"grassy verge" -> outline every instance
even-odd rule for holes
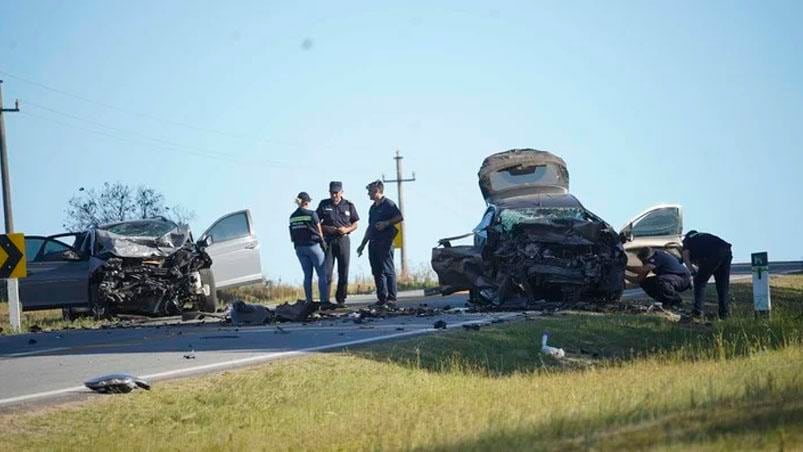
[[[478,332],[454,331],[335,354],[319,355],[309,359],[284,361],[240,371],[156,385],[153,391],[110,397],[82,406],[37,414],[6,416],[0,422],[0,444],[10,450],[41,449],[148,450],[356,449],[527,450],[621,449],[702,450],[795,450],[803,447],[803,277],[773,280],[774,317],[771,321],[753,319],[749,311],[749,285],[735,287],[736,318],[711,325],[682,325],[646,316],[575,314],[484,328]],[[568,359],[557,361],[538,354],[536,343],[544,329],[550,329],[554,343],[568,349]]]

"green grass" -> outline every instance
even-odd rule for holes
[[[750,284],[735,285],[736,313],[734,319],[709,325],[682,325],[646,315],[571,314],[491,326],[478,331],[452,331],[338,353],[278,362],[248,369],[178,381],[157,383],[152,391],[105,397],[75,406],[38,413],[6,415],[0,419],[0,449],[95,450],[413,449],[458,450],[801,450],[803,440],[803,276],[773,280],[773,319],[754,320],[749,308]],[[539,354],[537,343],[544,329],[551,331],[553,344],[567,348],[567,359],[557,361]]]

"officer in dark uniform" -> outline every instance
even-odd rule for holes
[[[693,273],[694,299],[693,316],[702,318],[703,312],[703,305],[705,288],[710,277],[714,276],[718,298],[719,318],[724,319],[729,316],[729,293],[730,271],[732,257],[731,244],[712,234],[699,232],[692,230],[687,233],[683,241],[683,258],[686,265]]]
[[[326,245],[325,262],[328,287],[332,287],[334,263],[337,259],[338,282],[335,297],[338,305],[343,306],[347,297],[350,250],[350,241],[349,234],[358,228],[359,215],[353,203],[343,198],[342,182],[332,181],[329,185],[330,198],[321,201],[315,211],[320,219]]]
[[[654,249],[647,247],[639,250],[637,256],[642,261],[642,266],[634,267],[628,266],[627,270],[636,274],[636,276],[625,275],[626,280],[636,283],[652,298],[665,305],[673,307],[680,307],[682,300],[680,293],[688,289],[691,285],[689,271],[680,261],[677,257],[662,249]],[[655,276],[647,276],[651,271]]]
[[[403,221],[401,212],[394,202],[384,196],[384,185],[379,179],[367,185],[368,195],[373,202],[369,212],[369,225],[362,241],[357,250],[358,256],[361,256],[366,244],[370,242],[369,247],[369,260],[374,278],[377,292],[377,305],[382,306],[396,301],[397,295],[396,276],[393,251],[393,241],[397,232],[394,225]]]

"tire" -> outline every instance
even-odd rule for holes
[[[218,302],[215,282],[213,274],[209,268],[199,270],[201,282],[204,285],[208,285],[211,293],[207,296],[202,296],[202,300],[200,304],[200,311],[213,313],[216,311]]]

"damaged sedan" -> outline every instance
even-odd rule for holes
[[[195,243],[189,228],[162,217],[127,221],[94,227],[82,232],[61,234],[53,236],[29,236],[25,238],[28,277],[19,282],[20,298],[24,310],[62,308],[66,319],[82,312],[90,312],[96,317],[106,317],[120,313],[133,313],[158,316],[178,314],[185,310],[215,311],[217,303],[216,289],[263,281],[259,255],[259,244],[254,234],[250,211],[244,210],[221,217]]]
[[[679,235],[679,208],[675,206],[661,206],[660,215],[651,209],[630,222],[621,234],[600,218],[585,208],[569,191],[569,174],[564,160],[549,152],[530,149],[516,149],[491,155],[485,159],[478,173],[480,189],[488,207],[479,225],[470,234],[442,239],[432,253],[432,267],[438,275],[442,295],[468,289],[470,302],[479,306],[523,308],[541,300],[552,302],[611,301],[620,299],[624,286],[624,274],[629,252],[635,253],[639,245],[652,246],[668,243],[665,237],[644,241],[643,231],[647,235],[668,232]],[[475,244],[454,246],[451,241],[472,236]],[[672,225],[665,225],[674,207],[677,214]]]

